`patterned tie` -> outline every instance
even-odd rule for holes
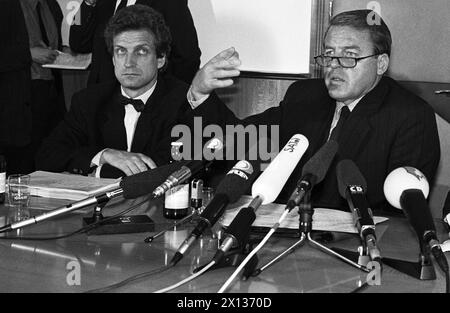
[[[144,110],[145,106],[145,105],[142,100],[138,99],[134,99],[128,98],[122,95],[120,97],[120,103],[125,106],[126,105],[130,104],[133,105],[133,106],[137,112],[141,112]]]
[[[340,141],[338,140],[344,124],[350,114],[350,110],[349,110],[348,106],[345,106],[341,108],[340,112],[340,116],[338,122],[336,126],[332,131],[330,136],[330,140],[334,140],[338,142]]]
[[[120,9],[121,9],[127,6],[127,0],[121,0],[121,1],[118,6],[116,10],[117,13]]]

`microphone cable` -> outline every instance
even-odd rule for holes
[[[165,293],[172,290],[177,288],[191,281],[200,276],[217,263],[213,260],[199,271],[196,273],[195,273],[189,277],[175,284],[170,286],[163,289],[158,290],[152,293]]]
[[[266,235],[261,241],[249,254],[241,263],[239,266],[233,273],[230,277],[223,285],[218,292],[219,293],[223,293],[228,287],[239,273],[252,258],[266,243],[270,238],[276,231],[280,225],[284,220],[290,212],[289,210],[284,210],[284,211],[277,223],[274,224]]]
[[[172,229],[182,225],[186,223],[187,222],[189,222],[194,218],[199,215],[197,212],[193,212],[187,216],[168,227],[156,234],[148,237],[144,239],[144,242],[147,243],[151,243],[156,239],[163,235],[164,234],[168,231]]]
[[[108,292],[112,290],[117,289],[134,282],[140,280],[141,280],[150,276],[162,273],[168,270],[174,266],[173,264],[169,264],[162,267],[149,271],[138,274],[130,277],[122,281],[108,286],[95,289],[89,290],[83,293],[103,293]]]

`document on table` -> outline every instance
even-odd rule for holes
[[[30,195],[51,198],[74,200],[81,200],[100,193],[119,188],[120,179],[110,179],[90,177],[72,174],[47,172],[43,171],[37,171],[30,174]]]
[[[92,53],[84,54],[72,54],[58,51],[59,53],[55,61],[52,63],[42,65],[42,67],[49,68],[61,69],[65,69],[82,70],[87,69],[91,62],[92,57]]]
[[[354,223],[352,213],[338,210],[322,208],[315,208],[313,216],[313,230],[324,231],[350,233],[358,233]],[[285,204],[273,204],[264,205],[259,208],[256,213],[256,219],[252,226],[259,227],[265,227],[270,228],[279,220],[285,208]],[[241,208],[249,205],[252,199],[250,196],[243,196],[241,199],[227,209],[220,222],[222,225],[227,226],[230,224]],[[298,209],[293,209],[281,224],[279,229],[289,229],[298,230],[299,226],[299,220]],[[389,218],[374,216],[374,220],[375,224],[379,224],[388,220]]]

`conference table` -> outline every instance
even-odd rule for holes
[[[96,291],[142,273],[153,273],[106,291],[125,293],[150,293],[172,285],[190,276],[195,269],[208,263],[214,255],[219,244],[219,238],[223,231],[217,226],[207,232],[196,241],[192,248],[175,267],[166,268],[177,249],[196,224],[195,220],[173,228],[174,222],[163,217],[161,200],[147,201],[146,197],[135,199],[123,199],[119,197],[110,201],[102,210],[104,217],[111,216],[129,208],[136,207],[128,215],[145,214],[154,221],[154,229],[150,232],[99,235],[80,233],[60,239],[47,239],[54,236],[68,234],[82,228],[83,217],[91,217],[95,207],[86,208],[58,216],[24,228],[0,235],[0,292],[15,293],[29,292],[38,293],[46,292],[73,293]],[[334,257],[307,242],[293,251],[257,276],[243,280],[239,275],[225,292],[231,294],[320,293],[350,293],[368,281],[369,274]],[[392,216],[387,222],[377,225],[376,231],[382,256],[414,262],[419,259],[419,246],[417,237],[405,218]],[[420,280],[407,275],[388,266],[384,266],[378,285],[370,285],[360,291],[367,293],[445,293],[445,277],[433,259],[436,276],[435,280]],[[237,267],[232,265],[210,270],[193,280],[169,292],[172,293],[216,293]],[[37,215],[73,202],[68,200],[32,197],[28,207],[20,212],[6,204],[0,206],[0,222],[4,224],[28,216]],[[260,267],[300,239],[293,236],[274,235],[256,255]],[[357,234],[342,234],[324,245],[355,252],[361,243]],[[449,239],[442,223],[436,221],[439,240]],[[145,238],[167,228],[171,229],[150,243],[143,242]],[[250,237],[255,242],[263,235],[256,233]],[[165,267],[165,272],[154,272]],[[27,238],[23,240],[16,237]]]

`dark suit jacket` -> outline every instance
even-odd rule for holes
[[[2,0],[0,3],[0,36],[2,40],[0,48],[0,144],[14,146],[24,146],[31,142],[31,107],[30,103],[31,99],[31,77],[30,68],[32,60],[30,50],[28,33],[20,2],[16,0]],[[62,12],[56,0],[47,0],[50,9],[55,20],[56,25],[60,30],[63,17]],[[57,85],[57,89],[62,93],[62,85],[61,78],[58,72],[54,71],[55,81]],[[59,42],[61,43],[61,35],[59,32]]]
[[[200,64],[200,52],[197,35],[190,11],[185,0],[137,0],[135,4],[141,4],[150,6],[162,14],[171,32],[172,38],[172,49],[171,54],[168,59],[169,63],[166,72],[190,84]],[[90,67],[90,74],[88,80],[88,86],[115,79],[111,55],[107,50],[104,36],[104,32],[107,22],[113,16],[116,0],[99,0],[94,8],[90,7],[83,2],[81,6],[81,25],[72,25],[70,29],[69,43],[72,50],[82,53],[87,53],[92,52],[92,63]]]
[[[57,172],[67,171],[84,175],[92,171],[90,167],[92,158],[103,149],[109,148],[127,151],[126,133],[124,123],[125,108],[117,100],[120,93],[120,87],[118,83],[109,82],[85,89],[75,94],[72,101],[72,106],[65,119],[44,142],[36,158],[36,165],[38,169]],[[170,136],[172,127],[182,122],[185,112],[191,113],[186,98],[188,85],[174,78],[159,78],[155,89],[140,116],[135,131],[131,152],[142,153],[153,159],[157,165],[167,164],[170,159]],[[103,166],[101,177],[117,177],[125,175],[120,171],[109,171],[113,167]]]
[[[382,208],[392,209],[385,200],[383,189],[384,180],[391,171],[401,166],[412,166],[422,171],[432,184],[440,157],[440,147],[434,111],[426,102],[407,91],[390,78],[384,77],[377,86],[360,101],[348,119],[342,131],[338,154],[331,168],[323,182],[315,187],[312,194],[315,205],[339,208],[347,206],[338,193],[335,171],[337,160],[350,159],[356,163],[368,183],[367,197],[369,202],[375,209]],[[293,134],[300,133],[309,139],[309,147],[285,186],[278,201],[285,201],[293,191],[300,176],[303,165],[317,152],[327,139],[336,104],[335,100],[330,98],[323,80],[301,80],[291,85],[279,107],[271,108],[264,112],[241,121],[237,120],[233,113],[213,94],[208,100],[195,110],[196,114],[204,117],[208,123],[231,123],[280,125],[280,147],[284,146]]]

